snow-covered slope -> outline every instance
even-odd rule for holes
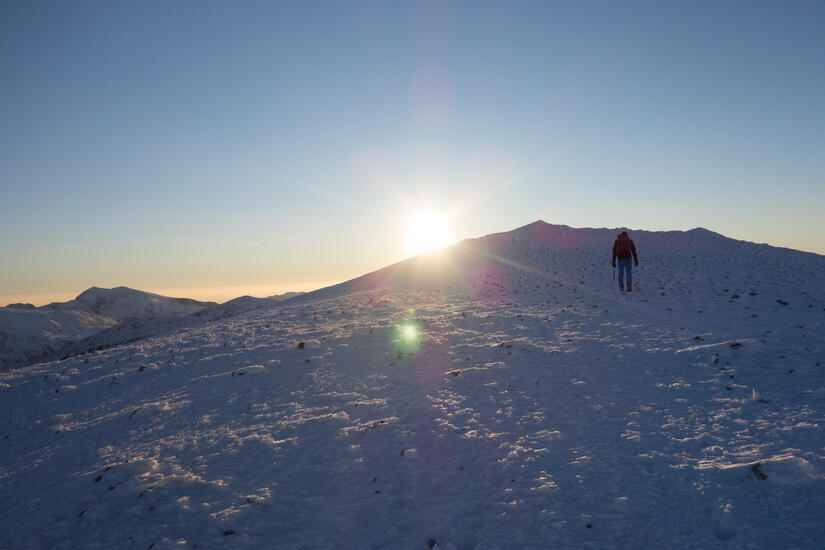
[[[171,298],[123,287],[104,289],[92,287],[70,302],[54,303],[37,308],[28,304],[12,304],[0,310],[0,367],[26,363],[41,357],[62,352],[76,342],[121,323],[155,317],[178,317],[200,312],[217,305],[211,302],[200,302],[184,298]]]
[[[0,368],[9,365],[25,363],[48,354],[55,353],[68,342],[83,338],[116,324],[112,319],[84,311],[74,310],[45,310],[41,308],[32,308],[0,307]]]
[[[278,301],[283,301],[294,298],[305,293],[303,292],[298,292],[292,291],[294,292],[287,292],[279,295],[275,295],[268,297],[269,300]]]
[[[119,347],[0,373],[0,482],[6,497],[0,517],[0,548],[397,548],[401,549],[648,548],[818,548],[825,539],[825,300],[825,257],[736,241],[704,230],[664,233],[630,232],[641,255],[633,294],[619,294],[608,262],[615,230],[574,229],[538,223],[510,232],[464,242],[445,252],[407,261],[347,283],[242,314],[185,327]]]
[[[540,296],[525,285],[532,281],[558,285],[567,284],[584,293],[603,290],[606,278],[612,276],[610,259],[613,241],[621,229],[578,229],[538,221],[512,231],[464,241],[445,250],[415,257],[344,283],[304,295],[298,300],[308,300],[320,296],[329,297],[350,291],[383,288],[406,288],[437,291],[464,290],[481,300],[513,300],[520,292],[523,299]],[[634,279],[648,287],[670,290],[678,296],[690,295],[692,300],[723,296],[728,286],[769,283],[778,296],[789,287],[825,280],[825,256],[730,239],[702,228],[686,231],[663,232],[631,231],[641,259],[641,271],[635,271]]]
[[[257,309],[272,307],[289,298],[274,297],[262,298],[243,296],[218,305],[214,305],[189,315],[153,317],[120,323],[115,326],[97,332],[92,335],[66,345],[57,352],[60,357],[67,357],[92,351],[99,351],[176,330],[190,329],[202,324],[239,315]],[[287,293],[294,297],[302,293]]]
[[[86,311],[112,319],[118,322],[123,322],[152,317],[176,316],[189,315],[218,304],[211,302],[201,302],[187,298],[173,298],[123,287],[118,287],[111,289],[91,287],[69,302],[48,304],[45,309]]]

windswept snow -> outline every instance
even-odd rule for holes
[[[118,287],[111,289],[92,287],[82,293],[72,301],[61,303],[54,303],[45,307],[55,309],[70,309],[87,311],[113,319],[118,322],[130,321],[143,318],[169,316],[181,316],[195,313],[217,304],[213,302],[201,302],[186,298],[172,298],[125,287]]]
[[[37,308],[27,304],[12,304],[4,308],[0,307],[0,367],[24,363],[52,354],[60,353],[75,342],[89,337],[122,322],[161,316],[182,316],[199,312],[217,304],[201,302],[184,298],[171,298],[123,287],[108,289],[92,287],[82,293],[75,299],[68,302],[56,302]]]
[[[170,330],[186,327],[212,320],[227,317],[296,297],[303,293],[293,292],[267,298],[241,297],[219,305],[213,302],[202,302],[186,298],[173,298],[123,287],[108,289],[91,287],[72,301],[50,304],[37,308],[29,304],[12,304],[0,310],[0,368],[47,360],[51,356],[60,357],[98,348],[106,348]]]
[[[0,373],[0,479],[5,503],[0,519],[0,548],[396,548],[400,549],[605,548],[817,548],[825,538],[825,365],[825,257],[737,241],[703,230],[664,233],[631,231],[641,259],[632,294],[619,294],[608,262],[615,230],[575,229],[538,222],[514,231],[473,240],[280,304],[181,328],[114,348]]]
[[[90,336],[95,333],[115,325],[117,321],[89,312],[74,310],[53,310],[45,311],[41,308],[7,308],[0,308],[0,368],[10,365],[25,363],[56,352],[69,342]]]

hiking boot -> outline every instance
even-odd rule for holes
[[[622,292],[624,292],[625,289],[624,286],[620,286],[619,289]]]
[[[632,285],[628,285],[626,288],[627,293],[632,291]]]

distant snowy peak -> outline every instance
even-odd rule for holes
[[[203,302],[187,298],[173,298],[120,286],[112,289],[91,287],[69,302],[56,302],[37,308],[29,304],[11,304],[5,308],[0,308],[0,367],[23,364],[50,356],[63,356],[95,349],[103,349],[168,331],[237,315],[256,309],[273,306],[303,293],[291,292],[267,298],[240,297],[219,305],[213,302]]]
[[[35,307],[30,304],[12,304],[5,308],[0,308],[0,366],[21,364],[59,352],[75,342],[89,338],[95,334],[112,328],[121,323],[150,318],[180,318],[214,308],[217,304],[182,298],[172,298],[123,287],[108,289],[91,287],[69,302],[54,303],[41,307]]]
[[[34,304],[28,303],[11,303],[4,307],[11,309],[28,310],[34,310],[35,308]]]
[[[83,292],[71,301],[63,303],[52,303],[45,307],[56,309],[74,309],[89,312],[121,322],[149,317],[190,315],[216,305],[214,302],[201,302],[186,298],[173,298],[137,290],[121,286],[110,289],[92,287]]]

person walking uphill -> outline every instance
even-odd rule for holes
[[[612,265],[615,269],[618,257],[619,273],[619,291],[632,291],[632,280],[631,257],[638,268],[638,261],[636,249],[634,243],[629,237],[626,231],[624,231],[616,237],[613,247]],[[627,286],[625,290],[624,283],[625,273],[627,277]]]

